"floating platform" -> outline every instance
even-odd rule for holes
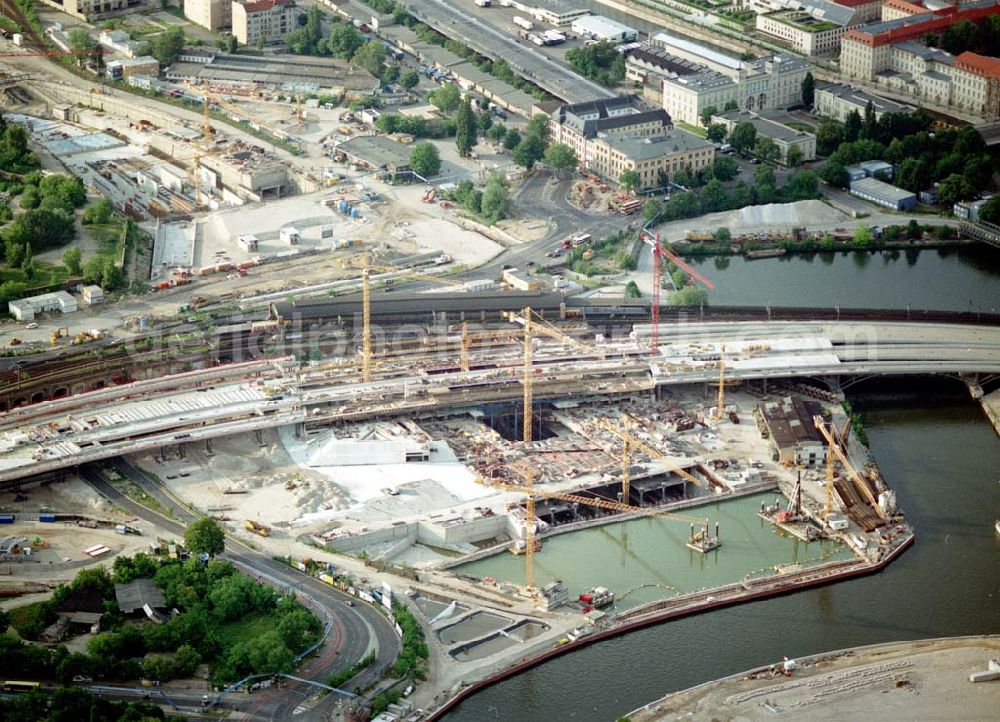
[[[701,553],[707,553],[720,547],[722,544],[721,540],[717,537],[708,537],[704,538],[692,538],[686,545],[688,548]]]

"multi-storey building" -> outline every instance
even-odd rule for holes
[[[795,8],[764,14],[759,14],[756,19],[756,28],[761,32],[780,39],[802,54],[810,56],[834,55],[839,49],[841,38],[849,28],[859,26],[865,22],[853,8],[824,0],[797,0]]]
[[[703,110],[713,106],[720,111],[733,101],[741,109],[758,111],[787,108],[801,103],[801,86],[810,66],[803,60],[787,55],[781,54],[745,62],[731,75],[706,70],[695,74],[663,80],[663,105],[672,118],[696,125]]]
[[[90,21],[99,20],[128,13],[145,11],[154,7],[159,8],[161,3],[151,0],[42,0],[43,3],[75,17]]]
[[[977,20],[1000,11],[999,0],[981,0],[973,3],[893,19],[852,30],[843,37],[840,71],[844,76],[882,84],[896,92],[909,94],[938,105],[956,108],[983,117],[992,118],[998,115],[998,60],[967,52],[956,57],[942,50],[925,46],[921,41],[927,32],[940,33],[959,20]],[[892,0],[897,6],[902,0]]]
[[[250,45],[264,44],[283,40],[286,35],[296,28],[297,17],[300,12],[293,0],[252,0],[248,2],[232,2],[232,33],[241,44]]]
[[[581,167],[616,181],[623,170],[634,170],[639,174],[643,188],[655,185],[662,172],[671,177],[681,169],[697,171],[713,162],[714,146],[695,135],[672,129],[671,117],[661,108],[649,108],[632,95],[614,98],[561,106],[550,115],[550,136],[553,143],[565,143],[574,149]]]
[[[961,20],[975,21],[1000,12],[1000,0],[978,0],[978,1],[896,18],[851,29],[843,37],[841,43],[841,72],[844,76],[873,81],[877,74],[892,69],[892,46],[901,42],[921,39],[928,33],[940,33]]]
[[[814,99],[814,110],[817,114],[835,119],[844,122],[851,111],[856,111],[863,116],[870,102],[878,120],[886,113],[911,113],[915,111],[915,107],[887,99],[848,85],[836,84],[816,89]]]
[[[713,164],[715,148],[712,144],[696,135],[679,129],[675,129],[658,134],[642,137],[626,135],[616,135],[598,139],[593,145],[593,152],[587,168],[614,180],[618,179],[624,170],[633,170],[639,175],[639,189],[657,187],[665,174],[671,182],[679,171],[684,170],[690,174],[698,172]]]
[[[194,23],[213,31],[231,28],[232,22],[232,10],[233,0],[185,0],[184,5],[185,17]]]

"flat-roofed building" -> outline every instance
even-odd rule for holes
[[[850,194],[888,208],[899,211],[915,207],[917,199],[915,194],[875,178],[867,177],[850,182]]]
[[[816,88],[814,96],[814,111],[818,114],[844,122],[849,114],[855,110],[862,116],[870,102],[878,120],[886,113],[912,113],[917,109],[913,106],[901,103],[879,96],[849,85],[835,84],[821,88]]]
[[[788,153],[793,147],[798,149],[800,154],[799,161],[806,162],[814,160],[816,156],[816,138],[814,134],[798,130],[751,112],[740,110],[735,110],[712,116],[712,123],[722,123],[730,133],[739,123],[749,123],[755,127],[758,137],[766,137],[774,141],[781,153],[779,160],[782,164],[788,164]]]
[[[525,2],[515,0],[510,4],[518,10],[531,15],[534,19],[559,27],[569,27],[574,20],[590,14],[590,10],[581,6],[570,0],[532,0]]]
[[[63,290],[15,300],[8,302],[9,311],[17,321],[32,321],[37,314],[48,312],[72,313],[78,310],[76,298]]]
[[[864,21],[859,19],[854,9],[823,0],[810,0],[810,2],[796,3],[797,8],[758,15],[756,19],[756,28],[760,32],[782,40],[795,50],[807,56],[821,56],[834,54],[839,50],[841,38],[849,28],[861,25]]]

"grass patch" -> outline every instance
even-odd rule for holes
[[[263,635],[276,630],[276,618],[270,615],[252,616],[217,626],[215,629],[222,647],[226,649],[249,639],[259,638]]]
[[[679,128],[703,138],[707,138],[707,133],[706,129],[691,125],[682,121],[678,121],[674,124]]]
[[[8,611],[10,625],[22,635],[32,639],[35,635],[26,633],[27,628],[31,626],[43,611],[43,607],[47,601],[40,601],[12,609]]]
[[[20,32],[20,26],[15,22],[9,18],[4,16],[0,16],[0,28],[9,32],[15,33],[16,32]]]
[[[811,133],[815,132],[815,127],[810,125],[806,123],[798,122],[788,122],[784,124],[796,130]]]

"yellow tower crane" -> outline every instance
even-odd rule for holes
[[[533,397],[533,338],[536,333],[550,337],[573,346],[589,355],[597,355],[603,357],[603,353],[595,348],[566,334],[543,319],[529,307],[525,307],[521,313],[504,312],[503,316],[509,320],[522,325],[524,332],[523,340],[524,346],[524,366],[522,383],[524,392],[523,408],[523,441],[527,443],[533,441],[533,415],[532,411]]]
[[[630,474],[633,456],[633,452],[640,451],[654,460],[663,462],[671,472],[700,487],[705,486],[705,482],[676,465],[664,454],[646,444],[624,429],[602,420],[597,423],[603,429],[619,437],[623,441],[622,460],[622,499],[624,503],[629,503],[630,487]]]
[[[845,471],[855,486],[859,489],[882,520],[887,519],[887,513],[882,509],[867,483],[857,471],[842,448],[836,437],[836,431],[828,427],[827,423],[822,417],[817,415],[814,419],[814,424],[828,444],[828,455],[832,452],[841,463]],[[828,465],[828,475],[830,474]]]
[[[532,335],[532,312],[530,307],[525,307],[523,311],[524,344],[523,389],[523,442],[528,443],[533,442],[533,358]]]
[[[463,282],[428,274],[419,273],[408,269],[390,266],[375,265],[371,263],[369,253],[361,253],[362,289],[362,379],[366,382],[371,380],[373,365],[373,352],[371,326],[371,272],[375,271],[420,280],[447,285],[458,286],[464,286]],[[347,263],[344,267],[351,267]]]

